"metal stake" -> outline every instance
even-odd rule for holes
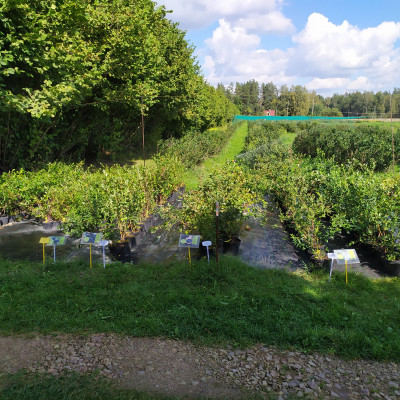
[[[219,237],[219,201],[217,201],[216,204],[216,263],[218,263],[219,259],[218,251]]]

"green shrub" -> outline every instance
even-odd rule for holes
[[[384,174],[377,174],[366,167],[362,168],[358,165],[339,165],[332,159],[327,159],[321,154],[314,158],[285,154],[285,150],[283,146],[281,155],[267,154],[258,160],[254,172],[259,182],[259,187],[275,196],[282,208],[282,220],[286,221],[293,230],[292,238],[299,247],[309,249],[318,257],[323,255],[322,248],[326,241],[336,233],[343,231],[354,234],[360,242],[367,243],[381,251],[388,260],[400,258],[400,218],[397,213],[400,206],[400,177],[394,178]]]
[[[216,201],[220,203],[219,231],[228,239],[239,235],[245,225],[245,220],[257,211],[252,205],[259,200],[254,189],[254,182],[252,176],[245,170],[233,161],[227,161],[223,167],[212,172],[206,181],[193,191],[184,194],[182,201],[182,206],[176,209],[167,209],[165,214],[169,221],[169,226],[179,226],[184,230],[188,232],[200,234],[205,239],[213,239],[216,235]]]
[[[226,129],[213,129],[203,132],[191,131],[181,138],[179,139],[172,138],[160,143],[160,153],[169,157],[176,157],[187,167],[191,167],[200,163],[206,159],[220,152],[224,145],[226,144],[233,133],[234,129],[232,126]]]
[[[124,240],[133,231],[137,229],[139,224],[154,210],[156,205],[160,203],[182,184],[182,166],[177,159],[164,156],[155,158],[155,166],[147,170],[142,167],[134,166],[119,166],[105,167],[98,169],[90,168],[84,169],[82,164],[75,164],[67,165],[60,163],[50,164],[46,168],[36,172],[14,171],[2,174],[0,181],[2,212],[9,215],[24,213],[31,216],[47,221],[54,220],[62,222],[66,232],[79,236],[85,231],[101,231],[107,238]]]
[[[76,179],[82,170],[82,164],[69,165],[61,163],[50,163],[45,168],[35,172],[28,172],[23,169],[2,174],[0,180],[0,212],[7,215],[17,215],[21,213],[36,214],[35,209],[40,208],[42,198],[45,197],[47,192],[53,188],[65,185],[68,181]],[[43,219],[47,219],[47,214],[45,209],[40,215]]]
[[[359,124],[323,124],[319,123],[310,125],[304,130],[298,134],[293,143],[293,149],[296,153],[316,157],[318,150],[322,150],[328,158],[334,157],[336,161],[343,164],[354,161],[367,165],[377,171],[382,171],[388,168],[392,162],[392,139],[390,130],[387,126],[383,125],[365,123]],[[400,130],[395,131],[395,143],[396,145],[395,154],[400,155]]]

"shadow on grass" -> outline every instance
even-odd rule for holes
[[[139,392],[134,390],[120,389],[117,385],[106,379],[95,374],[80,375],[72,372],[64,374],[58,377],[45,374],[32,374],[21,371],[19,373],[3,377],[0,381],[0,400],[69,400],[73,399],[86,400],[173,400],[182,399],[181,395],[178,397],[154,393]],[[266,398],[260,395],[244,394],[242,400],[259,400]],[[206,398],[200,397],[189,397],[194,400],[206,400]],[[274,399],[278,397],[271,395],[270,399]],[[220,398],[220,400],[230,400],[227,398]],[[186,395],[184,398],[189,399]]]
[[[276,270],[256,270],[231,257],[223,257],[218,265],[201,261],[193,264],[191,270],[186,263],[159,266],[124,264],[114,263],[104,270],[98,265],[91,270],[84,264],[60,264],[44,266],[19,262],[0,261],[0,333],[5,334],[29,332],[63,332],[70,333],[113,332],[135,336],[165,337],[192,341],[205,345],[228,344],[242,347],[257,343],[281,347],[335,354],[350,358],[362,358],[400,361],[400,286],[397,278],[373,280],[349,273],[349,285],[342,274],[335,274],[330,284],[327,274],[319,272],[294,274]]]
[[[74,373],[68,373],[58,377],[42,374],[30,374],[23,372],[5,377],[0,388],[0,399],[5,400],[50,400],[48,399],[67,400],[74,399],[97,400],[101,399],[108,400],[173,400],[177,397],[143,393],[130,390],[122,390],[118,388],[109,381],[97,375],[81,375]]]

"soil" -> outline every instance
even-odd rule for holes
[[[296,351],[283,351],[260,344],[244,350],[199,346],[186,342],[169,340],[158,338],[140,338],[108,334],[95,334],[93,335],[67,335],[24,337],[0,337],[0,374],[14,373],[21,369],[32,372],[47,373],[57,376],[68,371],[83,373],[97,371],[123,388],[131,388],[142,391],[155,392],[187,398],[214,398],[239,399],[250,393],[256,392],[267,399],[273,394],[282,399],[295,397],[313,399],[389,399],[394,400],[400,398],[400,364],[359,360],[351,361],[319,354],[307,354]]]

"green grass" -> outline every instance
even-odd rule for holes
[[[279,139],[284,145],[291,146],[293,142],[297,135],[296,133],[289,132],[285,132],[287,133],[282,134]]]
[[[177,399],[176,397],[144,393],[132,390],[122,390],[113,385],[110,381],[95,375],[80,375],[73,373],[66,374],[57,378],[56,377],[42,374],[30,374],[21,372],[14,375],[10,375],[0,380],[0,400],[47,400],[51,399],[58,400],[159,400],[172,400]]]
[[[145,393],[130,389],[122,389],[110,381],[95,374],[80,375],[75,373],[67,373],[57,377],[45,374],[32,374],[21,371],[16,374],[0,377],[0,400],[175,400],[182,399],[181,395],[178,397],[153,393]],[[244,400],[256,400],[265,399],[265,396],[255,394],[245,393],[240,397]],[[184,396],[185,399],[206,399],[203,397]],[[270,394],[270,399],[276,399],[278,396]],[[220,400],[229,400],[229,398],[223,398],[219,397]]]
[[[248,130],[247,123],[241,123],[238,127],[226,145],[218,155],[208,159],[201,165],[186,172],[184,178],[185,185],[187,189],[194,189],[202,180],[206,179],[214,168],[220,167],[224,164],[226,160],[232,159],[243,150]]]
[[[400,361],[400,281],[396,278],[373,280],[351,274],[347,286],[343,275],[336,273],[330,285],[326,273],[296,275],[276,270],[264,271],[251,268],[231,257],[223,257],[217,269],[215,263],[196,262],[190,272],[187,264],[155,265],[112,264],[104,270],[99,266],[90,270],[85,263],[45,265],[0,260],[0,334],[65,332],[70,333],[111,332],[136,336],[163,337],[188,340],[209,345],[229,343],[236,346],[244,346],[262,342],[267,345],[336,354],[346,357]]]

